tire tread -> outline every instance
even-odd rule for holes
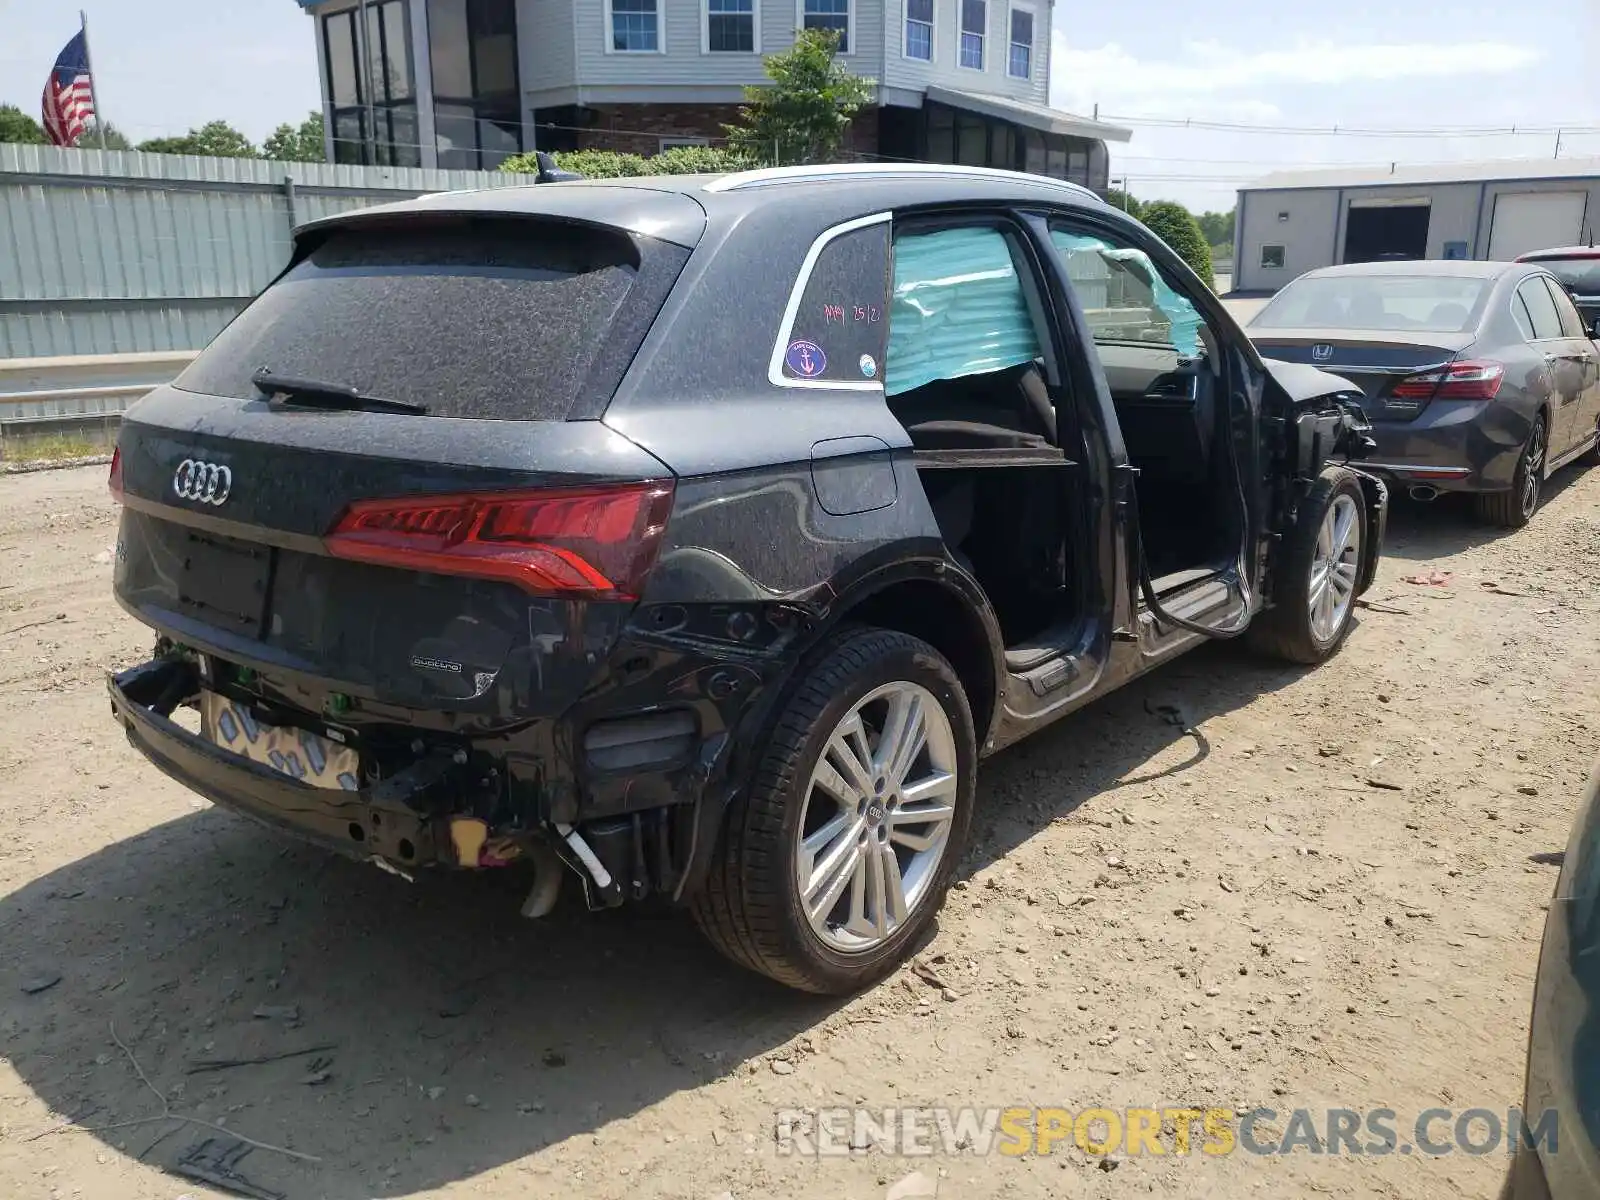
[[[1301,501],[1295,528],[1288,534],[1279,574],[1279,586],[1273,607],[1258,615],[1245,636],[1249,648],[1265,656],[1301,665],[1317,665],[1335,653],[1342,644],[1353,619],[1354,596],[1343,628],[1330,646],[1320,647],[1311,633],[1304,592],[1320,526],[1336,491],[1348,491],[1356,501],[1361,532],[1360,553],[1366,554],[1366,497],[1355,477],[1347,471],[1336,469],[1325,471]],[[1284,579],[1294,581],[1284,587]]]
[[[704,935],[720,952],[738,964],[798,990],[831,994],[843,990],[835,973],[823,971],[793,951],[785,934],[786,873],[791,869],[783,835],[786,810],[801,771],[806,768],[806,745],[825,710],[856,678],[890,653],[911,652],[945,676],[965,710],[965,698],[953,669],[930,645],[905,633],[875,628],[846,629],[824,647],[783,705],[743,795],[732,802],[707,879],[691,904],[691,913]],[[943,875],[944,883],[924,900],[924,914],[938,911],[954,860],[961,853],[957,830],[953,828]],[[846,984],[851,991],[883,973],[881,960],[875,959]],[[970,740],[970,714],[964,714]]]

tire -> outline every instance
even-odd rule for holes
[[[1277,584],[1273,607],[1258,615],[1247,635],[1250,646],[1264,654],[1294,663],[1315,665],[1329,658],[1343,642],[1352,624],[1357,588],[1367,535],[1365,495],[1355,475],[1336,467],[1324,472],[1301,502],[1294,529],[1287,534],[1280,567],[1274,574]],[[1322,567],[1335,544],[1337,568],[1328,574]],[[1320,603],[1313,613],[1313,590]],[[1319,574],[1322,578],[1322,589],[1316,588]],[[1322,599],[1331,588],[1332,600]]]
[[[708,877],[692,906],[693,918],[712,944],[733,961],[795,989],[824,994],[848,994],[888,975],[919,941],[941,907],[970,828],[977,754],[971,712],[963,689],[951,665],[929,644],[900,632],[856,628],[838,632],[818,650],[784,702],[746,790],[731,805]],[[854,713],[871,755],[883,747],[872,742],[902,702],[901,712],[922,711],[925,734],[900,777],[922,784],[927,797],[902,802],[893,771],[871,773],[890,782],[861,799],[864,791],[845,788],[853,808],[833,795],[849,770],[839,745],[849,746]],[[863,921],[828,921],[829,914],[850,918],[855,889],[847,884],[836,906],[813,923],[802,895],[803,838],[808,832],[815,852],[810,878],[856,879],[855,872],[824,870],[827,859],[860,864]],[[895,877],[903,880],[904,912],[876,902],[877,865],[894,855]],[[913,816],[945,803],[951,811],[940,843],[937,822],[916,823]],[[811,894],[820,906],[831,889],[824,883]],[[884,920],[864,936],[860,931],[876,913]],[[916,851],[901,840],[931,844]]]
[[[1475,509],[1480,520],[1506,529],[1521,529],[1529,523],[1537,509],[1541,493],[1548,442],[1548,429],[1545,416],[1541,413],[1535,420],[1534,425],[1520,453],[1511,488],[1505,491],[1478,494],[1475,498]]]

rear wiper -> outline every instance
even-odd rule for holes
[[[427,407],[420,404],[365,395],[354,388],[346,385],[276,374],[265,367],[253,373],[252,382],[256,387],[275,396],[292,397],[295,403],[348,410],[424,415],[428,412]]]

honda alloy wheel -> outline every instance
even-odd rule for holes
[[[928,643],[902,632],[858,628],[839,631],[813,655],[781,706],[748,788],[732,803],[714,863],[693,911],[703,933],[732,960],[796,988],[831,994],[852,992],[886,975],[916,946],[943,902],[970,825],[977,754],[972,718],[964,689],[949,662]]]
[[[1542,412],[1533,419],[1528,435],[1520,451],[1509,489],[1501,491],[1479,494],[1476,498],[1477,512],[1481,520],[1509,529],[1522,528],[1529,523],[1537,510],[1541,498],[1548,448],[1548,423]]]
[[[1527,444],[1524,448],[1522,461],[1519,467],[1519,491],[1520,511],[1524,521],[1529,520],[1537,509],[1542,489],[1547,436],[1544,421],[1536,422]]]

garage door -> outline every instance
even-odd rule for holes
[[[1568,192],[1502,193],[1495,198],[1488,257],[1492,261],[1509,261],[1529,251],[1576,244],[1580,239],[1587,198],[1586,191]]]

